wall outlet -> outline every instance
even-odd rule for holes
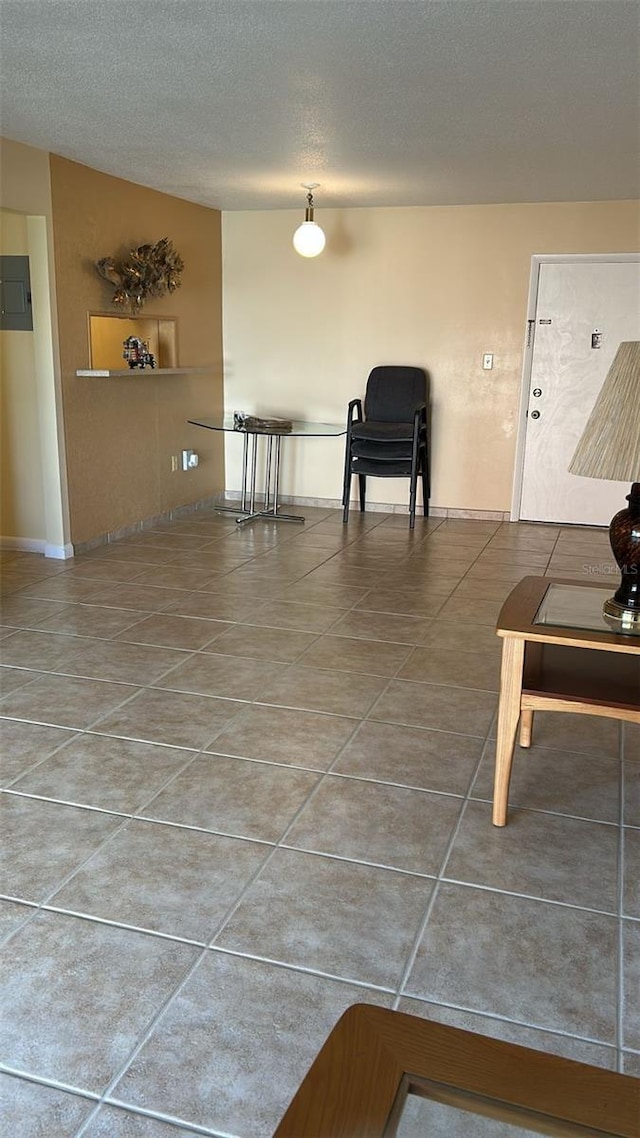
[[[185,471],[196,468],[199,462],[199,457],[197,453],[190,449],[182,449],[182,470]]]
[[[179,455],[171,455],[171,472],[177,472],[179,469]]]

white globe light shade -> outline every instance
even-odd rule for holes
[[[323,251],[326,241],[325,235],[323,231],[317,223],[310,221],[304,221],[295,232],[293,238],[293,244],[296,251],[302,256],[309,258],[317,256]]]

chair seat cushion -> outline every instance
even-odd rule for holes
[[[353,423],[351,433],[352,439],[366,439],[379,442],[405,440],[411,444],[413,437],[413,422],[391,422],[366,421]]]
[[[351,473],[381,477],[409,477],[411,473],[411,456],[403,460],[389,461],[378,461],[366,458],[353,457],[351,465]]]
[[[392,461],[402,459],[411,459],[412,441],[393,441],[383,443],[379,441],[367,440],[352,440],[351,453],[353,457],[382,461]]]

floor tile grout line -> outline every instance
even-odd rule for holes
[[[53,887],[46,891],[38,903],[39,911],[50,902],[68,883],[81,870],[99,854],[104,846],[121,831],[131,821],[130,816],[124,816],[106,815],[110,817],[120,817],[121,821],[114,831],[106,837],[84,858],[61,878],[56,883]],[[11,940],[14,935],[13,931],[6,940]],[[14,898],[19,901],[23,899]]]
[[[446,866],[452,849],[462,824],[465,809],[470,793],[484,756],[495,717],[495,712],[486,732],[485,740],[474,770],[470,778],[466,793],[461,803],[458,815],[441,858],[439,871],[422,919],[418,928],[401,973],[392,1007],[396,1011],[404,993],[406,985],[413,969],[420,945],[427,929],[441,886],[441,876]]]
[[[207,953],[222,955],[237,959],[266,964],[279,970],[305,976],[309,976],[354,987],[366,991],[373,991],[389,996],[393,995],[394,989],[393,985],[364,980],[348,975],[344,975],[305,965],[299,962],[293,962],[262,955],[256,952],[211,943],[207,947]]]
[[[381,870],[385,873],[431,881],[477,891],[515,898],[540,904],[617,919],[617,911],[544,896],[515,889],[502,888],[482,882],[449,877],[443,872],[430,872],[358,858],[324,850],[288,845],[282,837],[277,842],[223,831],[203,830],[198,827],[159,819],[124,816],[123,822],[142,821],[147,824],[194,832],[202,832],[213,836],[264,847],[269,852],[258,867],[257,872],[262,872],[278,849],[321,860]],[[52,903],[58,892],[119,834],[124,827],[120,827],[78,866],[40,903],[19,896],[5,895],[6,900],[45,911],[56,911],[72,916],[181,942],[203,944],[211,948],[223,929],[218,926],[213,938],[202,941],[157,929],[104,917],[89,911],[70,909]],[[244,898],[240,894],[231,904],[234,910],[225,919],[227,924]],[[460,821],[464,812],[465,801],[461,799]],[[311,795],[300,807],[299,813],[308,805]],[[296,822],[295,816],[287,830]],[[454,833],[448,845],[456,838]],[[253,876],[246,887],[253,883]],[[317,793],[317,785],[311,793]]]
[[[90,925],[96,925],[117,930],[137,936],[192,948],[203,949],[207,947],[207,940],[172,933],[142,925],[138,925],[128,922],[54,904],[50,901],[38,907],[38,911],[84,922]]]
[[[378,869],[391,874],[431,881],[437,881],[435,872],[433,872],[380,862],[365,858],[359,858],[328,850],[309,848],[305,846],[288,844],[282,840],[276,845],[278,849],[329,862],[333,862],[370,869]]]
[[[527,901],[573,911],[586,913],[617,921],[617,912],[615,908],[606,909],[579,903],[542,896],[538,894],[526,893],[518,890],[501,888],[480,882],[466,881],[443,874],[438,877],[439,883],[501,896],[511,897]]]
[[[0,722],[11,722],[20,723],[32,726],[51,728],[74,732],[74,738],[68,741],[69,744],[76,741],[84,736],[88,736],[107,739],[120,739],[124,741],[139,743],[159,748],[189,751],[198,751],[199,747],[189,747],[182,744],[161,741],[138,736],[96,730],[105,715],[101,714],[100,718],[94,726],[83,728],[71,727],[47,721],[24,719],[14,716],[0,717]],[[248,706],[248,701],[233,700],[228,702],[241,703],[243,708]],[[42,760],[37,760],[36,767],[52,756],[48,755]],[[137,688],[135,694],[139,694],[144,691],[153,689]],[[223,697],[202,696],[201,698],[215,700]],[[119,710],[122,705],[118,705],[112,710]],[[194,693],[178,693],[188,695]],[[9,784],[4,788],[9,790]],[[13,781],[10,786],[13,790]],[[224,724],[221,730],[225,730]]]
[[[99,1102],[99,1097],[97,1093],[54,1078],[26,1071],[21,1068],[15,1067],[0,1060],[0,1072],[24,1081],[56,1090],[69,1094],[75,1097],[94,1102]]]
[[[281,835],[273,850],[262,863],[256,873],[237,899],[231,912],[229,912],[224,923],[220,927],[211,941],[210,946],[220,936],[242,902],[250,886],[258,875],[269,865],[281,843],[286,840],[287,836],[305,807],[313,799],[324,779],[327,772],[324,772],[296,811]],[[354,728],[333,761],[336,762],[339,756],[358,730],[361,720],[354,720]]]
[[[148,800],[136,810],[126,811],[91,805],[91,803],[51,797],[51,795],[22,789],[19,784],[23,777],[30,775],[53,757],[81,740],[84,736],[140,743],[144,747],[163,748],[167,750],[182,750],[191,754],[191,759],[176,772],[169,776],[169,781],[158,788],[154,794],[155,798],[198,757],[226,758],[263,766],[271,766],[294,772],[326,774],[347,780],[364,782],[397,787],[399,789],[459,798],[461,792],[448,790],[439,790],[435,787],[393,781],[395,780],[333,769],[341,754],[338,754],[329,767],[313,767],[270,759],[264,759],[248,754],[240,754],[214,749],[215,737],[202,748],[186,748],[179,744],[165,743],[142,739],[137,736],[127,736],[85,731],[75,732],[71,740],[66,740],[56,749],[2,787],[2,792],[14,794],[20,797],[55,802],[80,809],[95,810],[102,813],[137,817],[140,811],[148,804]],[[569,814],[565,811],[555,810],[545,807],[535,807],[516,805],[515,809],[528,813],[542,814],[571,819],[576,821],[617,827],[618,823],[606,818]],[[249,704],[244,703],[234,718],[220,727],[218,735],[227,733]],[[471,801],[486,802],[492,800],[484,795],[471,793]],[[438,728],[414,727],[412,731],[426,731],[435,732]],[[333,716],[333,712],[313,712],[309,714]],[[460,733],[441,732],[455,737]],[[382,720],[375,720],[376,724],[384,724]],[[366,721],[360,720],[359,727]],[[480,736],[459,736],[467,738]]]
[[[93,861],[103,850],[125,830],[130,822],[140,821],[155,825],[169,825],[176,829],[195,830],[216,835],[216,831],[201,831],[200,828],[174,823],[164,820],[140,818],[139,813],[107,811],[91,806],[77,806],[69,804],[70,808],[88,810],[108,816],[122,819],[121,824],[98,845],[93,851],[58,882],[39,904],[39,908],[48,906],[50,901]],[[140,810],[144,810],[171,782],[186,770],[202,752],[197,752],[189,757],[176,772],[169,777],[160,790],[151,794],[142,805]],[[219,836],[229,837],[234,840],[249,841],[257,844],[269,846],[273,843],[266,843],[259,839],[220,834]],[[12,791],[14,797],[33,797],[29,795],[19,795]]]
[[[240,1138],[237,1134],[201,1126],[196,1123],[186,1121],[176,1116],[154,1111],[145,1107],[132,1104],[114,1097],[106,1096],[97,1102],[96,1107],[75,1132],[72,1138],[80,1138],[87,1133],[87,1128],[98,1116],[103,1107],[111,1107],[117,1111],[121,1110],[140,1118],[144,1118],[163,1123],[172,1127],[179,1127],[188,1133],[205,1138]]]
[[[96,847],[93,851],[58,882],[52,891],[48,892],[40,902],[39,907],[46,905],[78,874],[118,835],[124,830],[131,821],[135,821],[135,815],[131,813],[105,811],[85,804],[79,807],[74,805],[69,808],[89,810],[111,817],[117,817],[122,819],[121,824]],[[176,773],[181,773],[188,768],[197,757],[200,752],[195,753],[189,752],[189,757]],[[144,802],[142,808],[151,803],[157,795],[154,791]],[[16,791],[10,791],[14,796],[31,797],[27,795],[16,795]],[[172,781],[172,775],[167,781]]]
[[[594,1036],[575,1034],[557,1027],[548,1027],[541,1024],[533,1024],[523,1020],[514,1019],[501,1013],[484,1011],[469,1005],[453,1003],[449,1001],[440,1001],[424,997],[418,994],[409,993],[401,997],[429,1007],[444,1008],[505,1024],[532,1030],[551,1036],[558,1036],[564,1039],[595,1045],[611,1052],[614,1057],[617,1048],[615,1044]]]
[[[246,895],[256,879],[269,865],[280,848],[305,808],[314,799],[328,772],[323,772],[290,819],[271,852],[263,861],[255,874],[236,900],[231,910],[227,915],[225,920],[209,943],[209,947],[213,947],[215,942],[222,933],[244,900]],[[361,721],[354,721],[356,725],[336,757],[335,762],[355,734]]]
[[[137,1042],[130,1050],[126,1058],[108,1081],[106,1086],[99,1098],[99,1102],[94,1113],[77,1132],[76,1138],[85,1132],[89,1121],[97,1115],[98,1111],[126,1073],[148,1041],[166,1012],[191,978],[205,957],[208,949],[204,946],[197,954],[167,997],[163,1000],[158,1008],[150,1016],[145,1025],[138,1034]]]
[[[509,804],[509,810],[516,812],[540,814],[550,817],[566,820],[606,826],[613,829],[617,829],[619,823],[606,819],[578,814],[571,814],[565,811],[555,810],[549,807],[520,805],[514,802]],[[492,804],[492,796],[484,796],[471,794],[470,801],[478,803]]]
[[[625,991],[625,927],[623,923],[625,892],[626,858],[625,841],[625,783],[624,738],[623,724],[619,723],[619,807],[618,820],[619,824],[618,847],[617,914],[618,915],[616,965],[616,1033],[617,1055],[617,1071],[624,1073],[624,1057],[622,1053],[624,1042],[626,1006]]]
[[[15,927],[11,928],[0,937],[0,947],[4,947],[9,941],[14,934],[21,933],[24,929],[37,915],[40,910],[38,903],[28,902],[11,898],[4,895],[0,895],[0,899],[8,903],[21,905],[26,907],[28,911]]]
[[[16,776],[3,785],[0,790],[9,790],[13,789],[15,783],[22,778],[38,769],[50,759],[57,755],[71,744],[82,737],[83,733],[81,729],[73,729],[61,727],[56,729],[63,731],[72,731],[72,737],[61,741],[53,750],[47,753],[41,758],[34,760],[33,764],[27,768],[23,770]],[[0,716],[0,730],[4,722],[26,722],[21,720],[10,720],[6,717]]]
[[[154,1032],[156,1027],[172,1004],[179,996],[184,987],[206,956],[216,938],[224,928],[240,901],[244,897],[255,880],[272,858],[275,851],[275,847],[256,867],[241,890],[240,896],[233,905],[228,907],[224,916],[217,922],[216,931],[188,968],[182,978],[156,1012],[127,1058],[113,1077],[101,1096],[101,1102],[110,1095]]]
[[[46,803],[68,807],[72,809],[86,811],[90,813],[101,814],[111,817],[117,817],[130,819],[134,816],[131,812],[99,806],[89,803],[78,802],[61,798],[55,798],[45,794],[22,790],[14,787],[5,787],[0,790],[0,795],[7,795],[13,798]]]

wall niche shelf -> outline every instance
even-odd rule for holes
[[[212,372],[212,367],[179,366],[177,360],[177,323],[175,318],[118,314],[88,313],[89,348],[89,368],[76,370],[76,377],[101,378],[127,378],[136,379],[154,376],[197,375]],[[130,336],[135,336],[146,342],[158,365],[154,368],[129,368],[123,359],[123,341]]]
[[[167,375],[194,375],[205,374],[213,370],[208,367],[184,367],[158,367],[154,369],[149,367],[142,369],[138,368],[110,369],[78,369],[75,373],[77,377],[108,378],[124,377],[133,379]]]
[[[177,340],[177,321],[173,318],[160,318],[149,316],[134,316],[94,313],[88,313],[89,348],[89,363],[91,369],[116,371],[123,369],[123,341],[132,335],[148,343],[150,352],[154,355],[158,370],[178,367]]]

